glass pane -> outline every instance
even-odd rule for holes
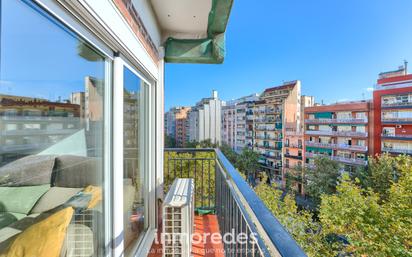
[[[143,161],[141,161],[143,152],[142,142],[144,117],[144,111],[143,98],[144,94],[143,81],[131,71],[125,67],[124,72],[124,161],[124,243],[126,251],[130,250],[131,246],[134,246],[146,228],[145,223],[145,204],[144,198],[145,174],[143,170]]]
[[[103,256],[104,217],[102,204],[103,166],[103,111],[105,63],[104,56],[66,27],[30,1],[1,1],[0,106],[0,251],[10,245],[17,237],[23,237],[27,227],[32,226],[37,229],[42,240],[49,240],[58,247],[61,256]],[[45,224],[53,224],[52,233],[43,233]],[[62,212],[67,214],[61,219]]]

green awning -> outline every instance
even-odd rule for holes
[[[222,63],[225,56],[225,32],[229,17],[233,2],[233,0],[212,0],[212,7],[208,17],[208,24],[207,33],[208,37],[203,39],[180,39],[170,38],[166,41],[165,52],[165,61],[171,63]]]

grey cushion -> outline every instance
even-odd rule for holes
[[[48,211],[63,204],[69,200],[72,197],[82,190],[82,188],[73,188],[55,187],[51,187],[39,200],[36,204],[31,211],[31,213],[40,213]]]
[[[85,187],[89,185],[101,185],[102,175],[101,160],[97,158],[76,156],[67,155],[63,155],[56,158],[54,179],[53,181],[53,185],[59,187],[81,188]]]
[[[55,162],[55,156],[45,155],[31,155],[23,158],[19,159],[0,168],[0,186],[16,187],[25,186],[30,186],[47,184],[51,184],[51,176]]]

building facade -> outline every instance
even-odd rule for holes
[[[407,73],[407,69],[406,65],[397,70],[379,74],[379,78],[373,94],[373,106],[374,110],[373,129],[373,139],[374,149],[373,154],[380,154],[386,152],[392,154],[412,154],[412,75]]]
[[[300,110],[301,85],[300,81],[284,82],[283,85],[266,89],[262,94],[259,101],[255,101],[254,112],[254,126],[255,132],[254,136],[255,144],[255,150],[261,154],[260,162],[262,170],[267,172],[272,180],[279,184],[282,183],[283,150],[283,141],[286,128],[285,124],[289,124],[296,123],[296,126],[300,126],[300,121],[301,117]]]
[[[361,101],[359,102],[350,102],[327,105],[316,106],[305,108],[305,130],[304,134],[305,144],[305,164],[310,166],[314,164],[314,159],[319,156],[327,157],[342,164],[342,168],[347,171],[352,171],[359,166],[366,166],[370,149],[369,122],[371,119],[371,101]]]
[[[257,93],[234,100],[228,101],[226,105],[222,109],[222,142],[227,144],[235,151],[239,153],[246,147],[252,149],[253,145],[253,135],[254,131],[253,126],[253,121],[254,119],[253,114],[254,102],[259,99],[259,95]]]
[[[200,101],[191,109],[189,113],[189,117],[187,125],[187,137],[190,142],[200,142],[205,140],[209,140],[213,143],[219,144],[221,141],[221,123],[222,125],[221,117],[222,101],[218,99],[218,95],[217,91],[213,91],[211,97],[205,98]]]
[[[304,114],[304,110],[306,107],[310,107],[314,105],[314,96],[301,96],[300,101],[300,123],[294,122],[285,124],[285,131],[283,143],[284,149],[284,153],[283,158],[284,163],[282,167],[282,183],[284,187],[286,184],[287,175],[290,171],[295,176],[297,176],[299,172],[303,171],[305,156],[305,150],[304,129],[305,123]],[[303,186],[301,182],[296,182],[296,184],[292,185],[299,194],[304,194]]]
[[[188,134],[187,128],[188,118],[188,114],[192,107],[172,107],[169,111],[165,113],[165,134],[174,139],[177,147],[184,147],[188,140],[187,136]]]

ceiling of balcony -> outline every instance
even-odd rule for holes
[[[207,36],[208,18],[209,13],[212,7],[212,0],[195,0],[197,1],[189,0],[151,0],[151,3],[159,23],[163,30],[164,37],[184,38],[187,39],[191,38],[193,39],[204,38]]]

